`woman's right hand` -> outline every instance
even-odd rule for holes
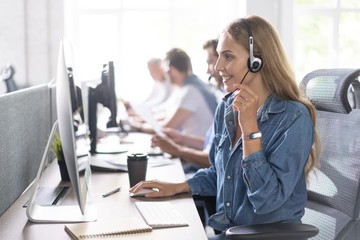
[[[142,189],[146,188],[149,189],[158,189],[158,191],[147,193],[146,192],[145,197],[152,198],[156,198],[173,196],[177,194],[182,193],[190,192],[190,188],[188,184],[186,182],[178,183],[170,183],[154,180],[150,181],[143,181],[136,184],[136,185],[129,189],[129,192],[135,193]]]

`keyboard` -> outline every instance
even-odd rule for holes
[[[175,207],[172,203],[164,201],[160,202],[148,201],[150,202],[135,202],[136,207],[141,215],[144,219],[147,224],[153,228],[160,228],[179,227],[190,226],[186,220],[183,216]]]

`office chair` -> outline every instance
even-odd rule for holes
[[[322,148],[321,161],[319,170],[309,178],[308,191],[308,200],[304,216],[301,224],[283,223],[267,224],[251,226],[234,226],[226,231],[227,239],[292,239],[333,240],[353,240],[360,239],[360,222],[359,218],[360,204],[360,105],[359,98],[360,94],[359,81],[360,69],[320,69],[306,75],[300,85],[302,91],[316,107],[317,121],[316,127],[321,141]]]

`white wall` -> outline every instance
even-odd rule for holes
[[[2,21],[0,21],[0,68],[9,63],[13,64],[16,70],[15,77],[16,82],[20,87],[25,86],[36,85],[47,82],[54,77],[56,65],[57,51],[60,40],[63,34],[63,1],[33,0],[2,0],[0,3]]]
[[[2,21],[0,21],[0,68],[9,63],[13,64],[16,69],[15,79],[20,86],[31,86],[49,82],[55,75],[56,71],[57,55],[59,43],[61,38],[64,34],[64,0],[0,0],[0,6],[2,17]],[[291,60],[292,57],[292,0],[247,0],[246,14],[257,14],[269,20],[276,28],[279,32],[286,50]],[[228,11],[232,11],[239,6],[229,6]]]
[[[0,68],[2,68],[5,64],[10,63],[14,64],[17,70],[16,74],[17,78],[21,79],[25,79],[26,63],[26,48],[25,44],[26,40],[25,25],[25,9],[24,5],[26,0],[7,0],[5,1],[0,1],[0,5],[2,21],[0,21]]]
[[[278,32],[280,36],[281,40],[291,62],[293,58],[293,32],[292,28],[293,24],[293,0],[247,0],[247,15],[258,15],[262,17],[271,22]]]

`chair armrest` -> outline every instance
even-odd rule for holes
[[[290,239],[295,240],[303,240],[317,235],[320,230],[316,227],[311,225],[299,223],[272,223],[270,224],[246,225],[239,226],[235,226],[230,228],[226,231],[226,235],[229,239],[240,240],[261,239],[263,240],[268,239],[286,240]]]

